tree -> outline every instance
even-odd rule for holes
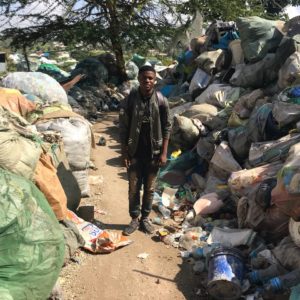
[[[86,45],[102,45],[111,50],[115,54],[121,80],[126,80],[125,64],[123,52],[125,47],[131,49],[147,47],[155,47],[167,38],[174,36],[174,31],[179,29],[178,24],[185,26],[191,21],[192,16],[196,16],[196,10],[200,11],[206,21],[215,19],[234,20],[240,16],[254,15],[263,16],[274,16],[281,12],[284,6],[290,4],[295,5],[300,4],[300,0],[188,0],[184,1],[174,0],[45,0],[38,1],[31,0],[1,0],[0,5],[0,15],[5,15],[8,21],[15,17],[21,21],[25,19],[30,21],[30,26],[18,28],[12,27],[2,30],[2,39],[11,38],[11,46],[23,49],[34,44],[38,41],[47,42],[51,40],[61,41],[68,45],[82,43]],[[34,10],[35,3],[43,3],[43,10]],[[189,16],[188,19],[182,19],[182,14]]]
[[[189,14],[195,12],[197,10],[201,11],[203,17],[207,20],[217,19],[221,19],[225,21],[232,20],[236,20],[237,17],[240,17],[253,15],[260,16],[268,18],[272,18],[277,17],[283,12],[284,8],[288,5],[294,5],[292,6],[300,5],[300,0],[233,0],[213,0],[209,1],[205,0],[188,0],[178,6],[177,9],[182,13],[187,13]]]
[[[42,41],[46,42],[52,40],[62,41],[66,44],[75,44],[82,42],[86,45],[102,45],[112,50],[116,57],[118,67],[121,79],[126,80],[125,65],[123,51],[125,46],[128,48],[135,48],[145,43],[150,47],[154,47],[160,41],[162,37],[170,36],[175,26],[175,21],[167,16],[175,12],[169,4],[170,1],[127,0],[87,0],[83,1],[67,0],[52,1],[44,0],[45,6],[45,12],[28,12],[28,7],[37,1],[31,0],[5,0],[0,2],[0,8],[8,19],[15,18],[25,18],[31,20],[31,25],[24,28],[8,28],[2,32],[2,38],[12,38],[11,46],[17,48],[22,48],[30,46],[38,41]],[[53,13],[56,9],[59,13]]]

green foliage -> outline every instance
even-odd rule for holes
[[[280,13],[286,4],[300,4],[300,0],[211,0],[189,0],[184,2],[177,0],[95,0],[91,1],[73,0],[66,0],[54,1],[44,0],[46,10],[37,12],[27,9],[38,1],[32,0],[2,0],[0,4],[0,14],[5,15],[7,19],[22,15],[24,19],[32,21],[33,26],[25,28],[9,28],[1,32],[2,39],[9,39],[11,47],[24,49],[37,44],[43,49],[48,49],[49,41],[61,41],[69,48],[75,48],[80,43],[86,47],[90,46],[96,49],[100,48],[109,49],[115,54],[120,72],[125,79],[126,75],[124,66],[125,62],[123,52],[137,52],[144,56],[150,48],[164,50],[166,45],[175,35],[179,22],[186,27],[198,9],[203,16],[205,21],[210,21],[214,19],[233,20],[241,16],[257,15],[272,18]],[[188,23],[182,21],[182,14],[190,16]],[[82,58],[79,53],[74,58]],[[86,57],[86,53],[82,53]]]

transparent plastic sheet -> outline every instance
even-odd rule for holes
[[[43,194],[35,187],[33,183],[21,177],[0,169],[0,183],[1,187],[0,210],[0,299],[36,300],[47,299],[57,279],[63,263],[64,255],[64,237],[54,214]]]

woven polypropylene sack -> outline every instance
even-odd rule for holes
[[[43,194],[35,187],[33,183],[20,176],[16,175],[4,170],[0,169],[0,186],[1,184],[0,210],[0,299],[36,300],[47,299],[57,279],[63,263],[64,255],[64,238],[61,230],[53,212]]]

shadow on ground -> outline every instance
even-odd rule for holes
[[[198,295],[197,292],[201,289],[201,285],[199,276],[194,275],[190,264],[186,262],[182,262],[179,266],[181,269],[179,273],[177,274],[175,278],[168,278],[158,275],[160,274],[155,274],[147,272],[141,270],[133,269],[133,272],[136,272],[148,277],[156,278],[156,283],[158,284],[163,281],[173,282],[177,285],[178,291],[179,289],[187,300],[203,300],[210,299],[205,295]]]

